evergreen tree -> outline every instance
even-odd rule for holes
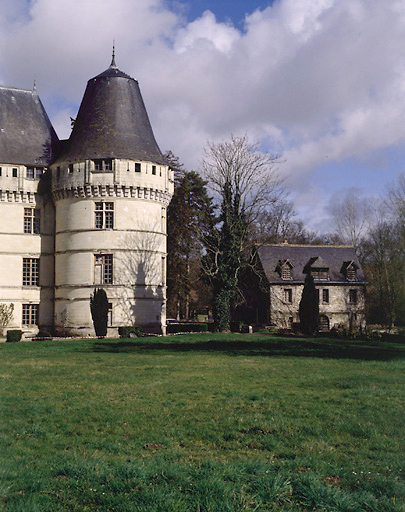
[[[212,199],[207,194],[206,183],[197,173],[185,171],[182,164],[171,152],[167,152],[165,156],[175,171],[175,191],[167,212],[168,232],[168,238],[167,249],[168,253],[167,266],[167,308],[168,316],[188,319],[192,314],[192,310],[204,290],[205,285],[201,280],[201,261],[204,250],[203,240],[216,222],[213,213]]]
[[[302,332],[307,335],[311,336],[315,334],[318,328],[319,312],[319,300],[318,293],[316,289],[313,277],[309,272],[305,279],[301,300],[299,306],[300,327]]]
[[[94,328],[97,336],[100,337],[105,337],[107,333],[108,311],[108,301],[106,293],[104,289],[99,288],[94,290],[94,293],[90,297],[90,305]]]
[[[243,251],[243,243],[246,230],[246,224],[243,212],[240,212],[240,199],[239,194],[232,195],[232,191],[230,183],[226,183],[224,187],[224,195],[222,203],[220,222],[222,220],[222,226],[218,233],[219,237],[218,250],[217,256],[219,256],[216,272],[212,277],[214,289],[214,298],[213,311],[215,326],[220,331],[230,330],[232,302],[238,289],[239,273],[242,267]]]

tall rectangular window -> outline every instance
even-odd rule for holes
[[[152,165],[152,175],[156,175],[156,165]]]
[[[22,307],[22,325],[27,326],[39,325],[38,324],[38,315],[39,305],[37,304],[23,304]]]
[[[12,175],[13,177],[17,177],[18,173],[18,169],[16,168],[12,168]]]
[[[23,286],[39,286],[39,258],[23,258]]]
[[[141,164],[139,163],[135,163],[135,172],[141,172]]]
[[[352,304],[357,304],[357,290],[353,289],[350,289],[349,292],[349,303]]]
[[[40,210],[33,208],[24,208],[24,233],[31,234],[40,234]]]
[[[328,304],[329,302],[329,289],[323,289],[322,292],[322,301],[324,304]]]
[[[113,255],[109,254],[96,254],[95,257],[95,265],[94,263],[95,275],[94,280],[95,284],[113,284]]]
[[[287,303],[292,303],[292,289],[284,289],[284,301]]]
[[[113,229],[114,225],[114,202],[95,202],[95,229]]]

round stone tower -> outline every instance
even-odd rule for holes
[[[166,278],[166,210],[173,192],[173,172],[168,166],[155,140],[137,81],[118,69],[114,57],[108,69],[89,81],[69,140],[65,141],[58,158],[52,165],[52,195],[55,206],[55,331],[63,335],[94,334],[90,305],[90,296],[96,288],[103,288],[107,294],[109,305],[109,334],[115,334],[118,326],[139,325],[152,331],[163,332],[165,324]]]

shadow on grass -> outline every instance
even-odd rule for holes
[[[226,340],[222,340],[213,334],[212,339],[194,340],[190,341],[187,336],[181,341],[179,337],[154,339],[145,340],[145,338],[133,340],[97,341],[92,344],[92,351],[97,352],[126,353],[141,353],[164,352],[169,353],[190,352],[223,353],[228,355],[239,356],[285,356],[331,358],[335,359],[388,360],[404,358],[405,354],[405,346],[393,343],[387,344],[358,341],[336,340],[325,338],[305,339],[283,338],[273,338],[265,336],[256,335],[249,340],[228,336]]]

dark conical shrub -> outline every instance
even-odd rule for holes
[[[300,328],[303,333],[311,336],[315,334],[318,328],[319,310],[319,302],[318,293],[315,286],[313,277],[309,274],[306,275],[305,281],[299,308]]]
[[[94,328],[97,336],[100,337],[105,337],[107,333],[108,311],[108,302],[107,295],[104,289],[99,288],[94,290],[94,293],[90,297],[90,305]]]

